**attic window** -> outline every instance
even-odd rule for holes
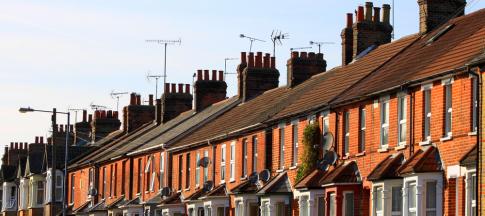
[[[455,26],[455,24],[450,24],[443,28],[428,40],[426,41],[425,45],[427,45],[427,46],[431,44],[437,40],[443,35]]]

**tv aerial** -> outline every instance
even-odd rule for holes
[[[158,98],[158,80],[163,77],[164,77],[163,75],[155,74],[150,74],[150,71],[148,71],[146,77],[146,78],[148,82],[152,79],[155,79],[155,98]],[[165,82],[164,80],[164,84],[165,86]]]
[[[252,37],[242,34],[240,34],[240,38],[246,38],[250,40],[250,47],[249,52],[253,51],[252,50],[252,46],[254,41],[265,42],[266,42],[266,41],[256,38]]]
[[[283,45],[282,44],[281,40],[288,39],[289,39],[289,34],[287,33],[282,33],[281,30],[273,30],[272,34],[271,35],[271,39],[273,43],[273,56],[275,56],[275,48],[277,44],[279,45]]]
[[[336,44],[333,42],[324,42],[310,41],[309,43],[310,45],[314,45],[318,46],[318,53],[321,53],[321,46],[331,44]]]
[[[225,62],[224,65],[224,81],[227,74],[237,74],[235,73],[227,73],[227,61],[237,60],[237,58],[225,58],[224,61]]]
[[[115,90],[112,90],[111,94],[110,92],[110,95],[112,99],[116,99],[117,101],[117,107],[116,111],[119,111],[119,98],[124,95],[129,93],[127,92],[115,92]]]
[[[290,48],[290,52],[292,52],[296,50],[301,50],[310,49],[313,47],[296,47],[294,48]]]
[[[164,78],[163,81],[163,85],[165,85],[166,81],[166,76],[167,78],[166,72],[166,68],[167,50],[167,45],[181,45],[181,40],[180,38],[177,40],[146,40],[147,43],[158,43],[156,44],[164,45],[164,67],[163,76],[160,76]],[[158,95],[155,95],[156,98],[158,98]]]
[[[68,111],[73,111],[75,114],[75,123],[77,123],[77,115],[79,111],[83,111],[86,109],[74,108],[68,108]]]
[[[91,103],[90,105],[91,109],[95,111],[100,110],[105,110],[109,108],[107,106],[99,105]]]

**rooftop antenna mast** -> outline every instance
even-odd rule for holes
[[[100,110],[105,110],[109,108],[107,106],[99,105],[91,103],[90,105],[91,109],[95,111]]]
[[[252,46],[254,41],[265,42],[266,42],[266,41],[252,37],[242,34],[240,34],[240,38],[246,38],[250,40],[250,47],[249,52],[253,51],[252,50]]]
[[[324,42],[310,41],[309,43],[310,45],[314,45],[318,46],[318,53],[321,53],[321,48],[323,45],[332,44],[336,44],[333,42]]]
[[[75,123],[77,123],[77,115],[79,111],[83,111],[86,109],[73,108],[69,108],[68,111],[73,111],[75,114]]]
[[[294,48],[290,48],[290,52],[293,52],[295,50],[301,50],[310,49],[313,47],[298,47]]]
[[[146,76],[148,82],[149,81],[151,80],[149,79],[155,79],[155,98],[158,98],[158,81],[161,77],[165,77],[165,76],[157,74],[152,75],[151,76],[150,71],[149,71]],[[166,81],[164,78],[164,86]]]
[[[113,89],[112,92],[111,91],[110,96],[113,98],[111,99],[115,99],[116,97],[117,103],[117,110],[115,111],[119,111],[119,101],[120,97],[126,94],[128,94],[128,92],[115,92]]]
[[[275,50],[276,44],[281,45],[283,45],[282,44],[281,40],[288,39],[289,39],[289,34],[287,33],[283,33],[279,30],[273,30],[272,34],[271,35],[271,39],[273,43],[273,55],[275,58]]]
[[[167,76],[166,71],[166,67],[167,49],[167,45],[181,45],[181,40],[180,38],[177,40],[146,40],[147,43],[155,43],[159,44],[164,45],[164,62],[163,81],[163,85],[167,84],[166,83],[166,78]],[[155,95],[155,98],[158,98],[158,95]]]
[[[237,60],[237,58],[225,58],[224,61],[225,62],[224,65],[224,80],[226,79],[226,75],[229,74],[236,74],[234,73],[227,73],[227,61]]]

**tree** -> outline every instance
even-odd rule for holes
[[[294,182],[298,182],[311,171],[316,167],[318,158],[318,151],[314,147],[315,144],[317,144],[319,136],[319,125],[317,121],[306,126],[304,130],[302,143],[304,150],[301,156],[300,161],[302,162],[297,172],[296,181]]]

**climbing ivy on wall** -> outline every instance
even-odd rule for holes
[[[314,148],[314,145],[318,143],[319,134],[320,130],[319,129],[319,125],[317,121],[306,126],[304,130],[302,143],[304,149],[303,153],[300,158],[301,164],[297,172],[296,181],[294,182],[298,182],[311,171],[316,167],[318,158],[318,150]]]

